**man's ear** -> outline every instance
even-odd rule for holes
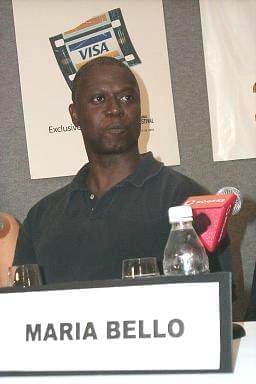
[[[69,107],[69,112],[73,123],[77,128],[79,125],[79,120],[77,114],[76,108],[74,104],[70,104]]]

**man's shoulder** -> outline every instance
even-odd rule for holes
[[[62,187],[50,193],[38,201],[29,211],[28,216],[46,214],[53,212],[54,213],[64,209],[69,200],[72,191],[82,188],[85,184],[85,181],[87,169],[87,164],[85,164],[78,172],[75,176],[69,183]]]
[[[163,166],[156,179],[155,188],[160,195],[163,202],[165,201],[167,205],[169,204],[170,206],[175,204],[178,205],[182,204],[189,196],[205,195],[208,194],[207,189],[201,185],[196,181],[190,177],[183,174],[169,166]]]
[[[175,189],[181,187],[193,189],[198,192],[200,191],[202,192],[206,190],[190,177],[184,174],[173,168],[173,166],[166,165],[154,156],[152,152],[148,152],[143,154],[143,161],[135,174],[135,177],[133,177],[138,185],[141,185],[148,181],[150,182],[146,185],[153,187],[162,186],[163,188],[170,187]]]
[[[166,166],[163,166],[160,174],[160,178],[165,179],[167,183],[168,183],[173,186],[174,184],[177,187],[185,188],[189,188],[196,191],[196,192],[207,193],[207,189],[192,178],[182,173],[170,166],[164,165]]]
[[[51,212],[62,209],[68,198],[70,190],[70,183],[50,193],[38,201],[29,211],[28,216],[33,217],[31,216],[36,216],[41,215],[44,211],[44,213]]]

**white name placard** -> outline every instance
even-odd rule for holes
[[[88,371],[92,372],[107,371],[217,370],[220,366],[220,321],[219,282],[189,282],[185,283],[134,285],[74,289],[13,292],[0,294],[0,344],[2,348],[0,367],[0,372],[13,371],[29,372],[34,371],[48,372],[55,371]]]

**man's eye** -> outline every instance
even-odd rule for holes
[[[121,102],[126,103],[133,100],[133,96],[128,94],[129,95],[124,95],[120,97]]]
[[[93,103],[97,104],[101,103],[105,101],[105,97],[102,95],[98,95],[94,97],[93,96],[92,101]]]

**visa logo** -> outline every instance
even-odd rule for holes
[[[78,51],[80,55],[83,60],[97,56],[109,51],[108,46],[107,48],[106,42],[102,42],[101,44],[95,44],[87,47],[83,50],[80,50]]]

